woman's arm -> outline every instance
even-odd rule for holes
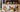
[[[6,10],[5,7],[6,6],[3,6],[3,10]]]
[[[3,10],[7,11],[7,8],[6,10],[4,5],[3,7]]]

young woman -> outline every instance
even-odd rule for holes
[[[10,9],[13,7],[12,1],[10,5],[11,8]],[[12,11],[13,12],[13,10],[10,10],[10,12]]]
[[[5,6],[3,6],[3,10],[7,11],[5,12],[9,11],[9,2],[7,0]]]

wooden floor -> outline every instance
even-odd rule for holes
[[[18,11],[15,12],[20,12],[20,4],[15,4],[18,5]]]

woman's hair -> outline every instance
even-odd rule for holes
[[[6,1],[6,5],[7,3],[8,2],[10,1]]]

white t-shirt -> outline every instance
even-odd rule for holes
[[[10,5],[6,6],[8,5],[5,5],[5,9],[9,10],[9,6]]]
[[[17,6],[18,5],[13,5],[13,8],[16,8]]]
[[[10,6],[14,8],[18,6],[13,4],[11,5],[10,3]]]
[[[16,5],[11,4],[13,5],[10,4],[11,7],[15,8]]]
[[[15,8],[15,5],[13,5],[13,8]]]

